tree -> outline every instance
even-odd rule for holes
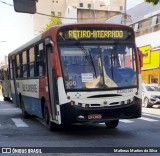
[[[62,24],[61,18],[57,17],[51,17],[49,23],[43,28],[42,29],[40,32],[42,33],[43,32],[47,30],[53,26],[56,25]]]
[[[158,5],[156,4],[160,3],[160,0],[144,0],[144,1],[153,5]]]

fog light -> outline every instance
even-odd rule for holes
[[[67,96],[67,99],[70,100],[70,96]]]

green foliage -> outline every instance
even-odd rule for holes
[[[151,4],[152,5],[158,5],[156,4],[160,3],[160,0],[143,0],[146,2]]]
[[[49,23],[40,31],[41,33],[47,30],[53,26],[56,25],[62,24],[61,18],[57,17],[51,17]]]

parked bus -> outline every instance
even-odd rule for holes
[[[11,91],[9,78],[8,69],[8,65],[2,65],[0,68],[0,80],[1,90],[4,101],[8,101],[11,100]]]
[[[16,104],[22,108],[22,113],[25,118],[31,115],[37,116],[44,119],[46,125],[49,130],[53,130],[58,125],[68,125],[79,122],[81,123],[88,122],[99,123],[104,122],[108,128],[116,128],[120,119],[129,119],[141,117],[141,105],[142,101],[141,94],[141,74],[140,76],[141,61],[138,49],[136,48],[134,31],[130,27],[119,25],[87,23],[89,24],[76,24],[60,25],[52,27],[41,35],[15,50],[9,54],[9,67],[13,100]]]

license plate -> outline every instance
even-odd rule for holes
[[[100,114],[90,114],[89,116],[88,114],[88,119],[101,119],[102,117],[102,115]]]

